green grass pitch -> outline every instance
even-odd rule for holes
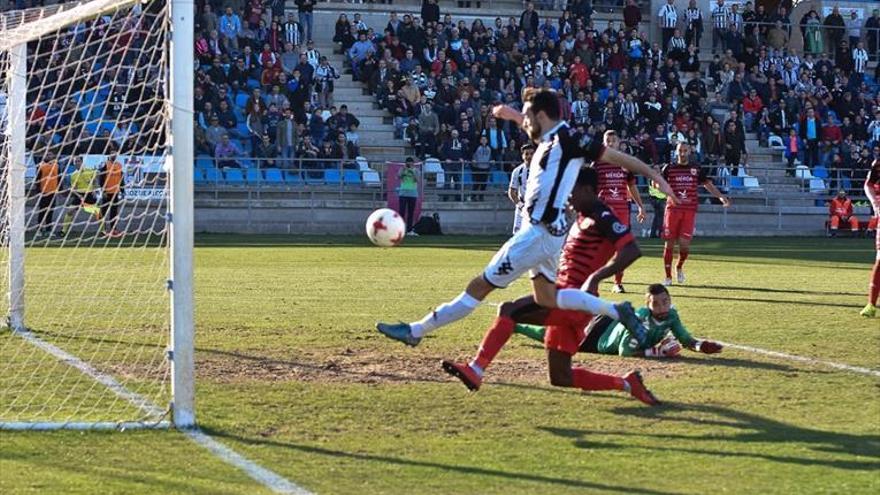
[[[440,370],[441,358],[470,359],[495,311],[493,304],[484,304],[470,318],[434,333],[414,350],[384,338],[373,329],[376,320],[412,320],[457,294],[488,260],[503,238],[448,237],[408,239],[402,248],[379,250],[360,238],[240,236],[200,236],[196,249],[197,413],[203,429],[237,451],[306,488],[321,494],[594,493],[680,494],[733,493],[880,493],[880,378],[730,349],[715,357],[689,353],[674,361],[578,356],[575,361],[614,374],[641,368],[648,385],[666,405],[651,409],[620,393],[589,393],[553,388],[547,383],[543,348],[516,334],[488,373],[482,389],[473,394]],[[874,249],[869,239],[696,239],[687,266],[688,284],[672,288],[673,301],[694,335],[855,366],[880,369],[880,319],[860,319]],[[265,489],[174,431],[0,433],[0,493],[166,493],[243,494],[266,493]],[[659,242],[643,242],[644,255],[626,275],[627,297],[638,305],[646,284],[662,280]],[[496,303],[528,292],[525,279],[487,300]]]

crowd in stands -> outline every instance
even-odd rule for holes
[[[340,163],[352,168],[359,153],[358,121],[345,104],[336,105],[333,97],[335,81],[341,77],[341,68],[333,67],[312,42],[314,0],[296,0],[298,14],[286,13],[284,0],[196,0],[195,53],[199,65],[195,78],[195,136],[196,154],[213,156],[221,167],[250,166],[253,162],[242,157],[258,159],[261,167],[298,168],[338,168]],[[305,165],[296,163],[293,158],[318,160]]]
[[[790,174],[794,174],[795,158],[808,167],[824,166],[832,170],[864,167],[880,142],[880,98],[877,87],[877,68],[872,76],[867,70],[867,59],[877,57],[880,12],[859,23],[843,19],[836,10],[816,27],[817,12],[811,11],[799,22],[804,37],[816,39],[816,30],[823,40],[821,49],[807,42],[807,53],[799,53],[790,46],[792,25],[785,4],[771,14],[747,1],[742,10],[718,0],[709,12],[701,12],[694,1],[669,0],[652,21],[661,26],[659,39],[651,40],[636,1],[627,0],[623,22],[595,22],[590,0],[569,1],[566,10],[542,17],[530,1],[519,17],[496,18],[491,26],[478,20],[468,23],[441,12],[436,0],[424,0],[420,16],[391,13],[385,26],[369,26],[358,16],[339,15],[334,38],[347,55],[356,78],[368,86],[379,104],[393,115],[397,135],[406,138],[420,157],[440,157],[454,174],[462,166],[499,168],[500,164],[483,165],[485,159],[506,162],[507,169],[519,160],[518,149],[526,137],[506,122],[495,121],[489,109],[498,102],[517,106],[522,89],[531,86],[555,88],[564,96],[572,124],[591,137],[611,127],[619,131],[624,149],[653,164],[666,162],[677,140],[690,141],[700,162],[710,165],[713,174],[743,175],[747,172],[746,133],[755,132],[765,146],[771,134],[780,137],[791,159]],[[705,62],[699,58],[703,31],[711,31],[713,59]]]

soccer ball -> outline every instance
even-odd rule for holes
[[[366,232],[368,237],[373,244],[383,247],[392,247],[398,245],[404,238],[406,227],[404,220],[396,211],[386,208],[382,208],[371,213],[366,222]]]

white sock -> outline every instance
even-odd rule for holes
[[[478,376],[483,377],[484,373],[484,372],[483,368],[476,364],[476,361],[470,361],[469,366]]]
[[[557,306],[561,309],[574,310],[586,312],[596,315],[603,314],[616,320],[620,317],[613,303],[606,301],[579,289],[559,289],[557,292]]]
[[[412,336],[419,338],[436,329],[454,322],[467,316],[480,304],[480,301],[474,298],[465,292],[463,292],[451,301],[443,304],[417,322],[410,323]]]

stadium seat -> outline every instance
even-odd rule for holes
[[[204,173],[205,181],[211,183],[217,183],[222,181],[222,175],[219,169],[213,167],[205,170]]]
[[[442,188],[445,183],[445,172],[439,159],[431,157],[425,160],[423,166],[423,173],[426,178],[430,175],[434,175],[437,188]]]
[[[241,159],[240,161],[239,159],[239,164],[242,169],[249,169],[254,168],[256,170],[257,166],[253,160],[249,159]]]
[[[304,182],[301,173],[298,171],[286,171],[284,173],[285,183],[292,185],[299,185]]]
[[[351,184],[360,185],[362,182],[360,172],[355,170],[345,170],[343,173],[343,180],[345,184]]]
[[[341,182],[341,176],[339,170],[335,169],[328,169],[324,171],[324,182],[328,184],[335,185],[339,185]]]
[[[201,183],[205,181],[205,174],[203,169],[199,168],[194,168],[193,171],[193,179],[195,183]]]
[[[734,189],[737,188],[742,188],[743,186],[743,178],[741,177],[735,176],[731,176],[730,179],[730,188]]]
[[[214,165],[214,161],[212,157],[208,155],[197,155],[195,163],[195,167],[198,169],[203,169],[212,168]]]
[[[245,183],[244,176],[241,169],[232,168],[224,170],[224,178],[225,182],[229,185],[244,185]]]
[[[263,181],[262,171],[257,168],[246,168],[246,179],[249,184],[261,184]]]
[[[235,130],[236,134],[241,137],[249,136],[250,133],[248,128],[245,122],[241,121],[236,125]]]
[[[768,147],[775,149],[785,149],[785,146],[781,137],[776,135],[770,135],[768,139]]]
[[[284,179],[281,170],[276,168],[268,168],[264,170],[265,174],[265,182],[273,184],[280,184],[284,182]]]
[[[243,113],[243,111],[245,107],[249,97],[246,93],[240,93],[236,95],[234,103],[236,107],[241,108]]]
[[[261,87],[261,85],[259,81],[255,79],[248,79],[247,82],[247,86],[250,90]]]
[[[361,171],[362,177],[362,181],[366,186],[375,187],[379,187],[381,184],[381,179],[378,172],[373,170]]]
[[[817,178],[823,179],[827,179],[829,175],[828,176],[828,171],[824,166],[818,165],[817,164],[812,171],[813,176]]]
[[[360,171],[367,171],[372,170],[369,165],[368,161],[365,157],[361,156],[357,156],[355,160],[356,164],[357,164]]]
[[[468,170],[464,170],[461,177],[462,183],[467,187],[465,188],[470,189],[473,184],[473,179],[470,171]]]
[[[490,184],[494,186],[506,187],[509,185],[510,181],[508,174],[503,171],[497,170],[491,172]]]

